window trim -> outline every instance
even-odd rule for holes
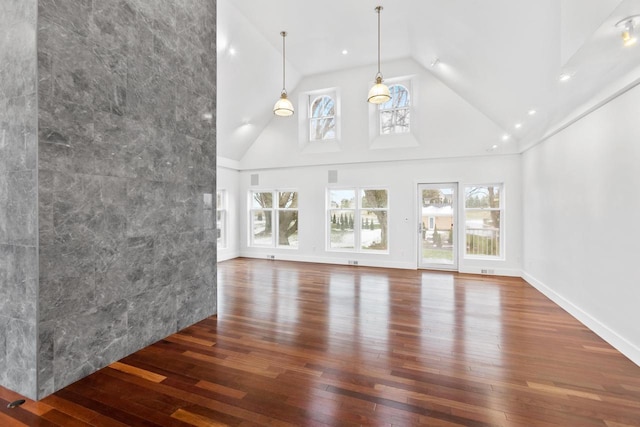
[[[218,249],[227,249],[227,234],[228,229],[227,218],[227,211],[228,213],[227,202],[228,192],[224,189],[216,189],[216,229],[219,230],[220,236],[218,241],[218,235],[216,240]],[[219,214],[223,215],[222,216],[222,228],[220,229],[217,228]]]
[[[335,97],[330,93],[322,93],[318,94],[308,94],[308,103],[307,120],[309,135],[308,133],[309,142],[314,143],[320,143],[328,141],[333,141],[337,139],[337,102]],[[328,119],[333,119],[334,123],[334,127],[333,131],[334,137],[330,138],[326,138],[316,139],[312,137],[312,129],[311,122],[326,120]],[[313,117],[313,107],[317,100],[326,98],[330,99],[333,104],[333,115],[322,115],[318,117]]]
[[[411,120],[413,108],[412,107],[413,103],[412,101],[413,95],[411,87],[411,80],[401,80],[389,82],[388,85],[389,89],[395,86],[402,86],[407,92],[407,106],[394,108],[383,108],[384,104],[379,104],[377,113],[378,119],[378,135],[383,137],[390,136],[396,136],[410,134],[412,131]],[[402,110],[407,110],[409,115],[409,119],[408,130],[401,132],[395,132],[383,133],[382,124],[382,114],[385,112],[390,112],[399,111]]]
[[[496,260],[503,261],[506,259],[505,216],[506,209],[505,188],[505,184],[501,182],[491,182],[493,183],[469,184],[464,184],[462,195],[464,217],[463,220],[464,230],[463,247],[462,254],[464,259],[477,260]],[[499,235],[499,240],[498,245],[499,255],[467,254],[467,235],[466,231],[467,217],[469,211],[480,212],[485,212],[498,211],[500,215],[500,224],[498,229]],[[500,187],[500,206],[497,208],[467,208],[466,203],[466,195],[469,187]]]
[[[381,134],[381,130],[380,109],[378,105],[369,104],[368,115],[368,132],[369,142],[368,146],[370,150],[379,150],[403,148],[418,147],[421,145],[417,137],[419,129],[419,124],[415,119],[420,113],[419,94],[420,96],[420,79],[415,75],[405,75],[385,79],[385,83],[389,86],[397,84],[401,84],[408,89],[410,102],[409,111],[410,117],[414,117],[413,122],[409,124],[409,132],[397,133]]]
[[[277,239],[278,235],[279,219],[279,211],[298,211],[298,217],[300,212],[299,197],[299,191],[296,189],[250,189],[248,195],[248,243],[248,247],[253,248],[269,248],[291,250],[300,250],[300,244],[298,239],[298,246],[284,245],[280,245]],[[267,212],[271,215],[272,227],[270,244],[255,244],[254,239],[253,227],[254,221],[253,211],[263,211]],[[278,193],[293,192],[298,194],[298,206],[295,208],[280,208],[278,205]],[[272,206],[269,208],[253,208],[254,193],[271,193],[272,197]],[[299,228],[298,230],[298,237],[299,237]]]
[[[335,87],[321,89],[308,91],[300,93],[298,100],[298,109],[306,113],[298,115],[298,143],[301,150],[306,153],[320,153],[337,152],[341,151],[340,145],[341,139],[341,119],[342,115],[341,110],[341,96],[340,89]],[[310,121],[311,103],[320,96],[329,96],[334,100],[335,134],[335,138],[318,140],[311,140],[310,136]]]
[[[325,212],[325,247],[327,252],[372,254],[383,255],[388,255],[390,252],[390,242],[391,240],[389,232],[390,216],[390,198],[388,186],[328,186],[325,192],[326,207]],[[369,249],[362,248],[361,226],[362,218],[362,211],[387,211],[387,245],[385,250]],[[344,248],[331,248],[331,219],[333,210],[354,210],[354,249]],[[361,192],[365,190],[382,190],[386,191],[387,197],[387,208],[362,208]],[[337,209],[331,207],[331,199],[330,195],[331,191],[342,191],[354,191],[356,200],[355,207],[351,208]]]

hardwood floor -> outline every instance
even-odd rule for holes
[[[0,426],[216,426],[220,425],[321,426],[327,425],[460,426],[640,426],[640,369],[602,340],[522,280],[458,274],[240,259],[219,263],[219,314],[134,354],[38,402],[29,401],[17,409],[7,409],[7,403],[21,397],[0,388]]]

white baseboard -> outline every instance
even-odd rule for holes
[[[218,250],[217,255],[217,262],[220,262],[240,257],[240,252],[236,250],[237,251],[226,251]]]
[[[358,262],[357,266],[377,267],[403,269],[411,269],[415,271],[416,267],[414,263],[406,262],[383,261],[363,259],[356,256],[348,257],[350,258],[336,257],[329,257],[309,256],[277,252],[279,253],[273,253],[274,257],[273,259],[276,260],[303,262],[326,264],[345,265],[349,265],[349,260],[355,260]],[[261,259],[267,259],[267,255],[262,253],[246,252],[242,252],[240,256],[248,258]]]
[[[640,366],[640,348],[629,341],[612,330],[595,318],[553,290],[543,283],[527,273],[523,271],[522,278],[546,296],[603,339],[619,351],[637,365]]]
[[[472,274],[491,275],[513,277],[522,277],[522,271],[519,269],[490,268],[483,268],[473,266],[475,267],[460,267],[458,271],[465,274]]]

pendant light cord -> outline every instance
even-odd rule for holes
[[[374,9],[377,11],[378,17],[378,69],[377,76],[381,76],[380,67],[381,47],[381,26],[380,21],[381,23],[380,13],[383,8],[381,7],[383,6],[378,6]]]
[[[281,34],[283,42],[283,86],[282,93],[286,94],[286,86],[285,81],[286,73],[285,56],[286,58],[285,43],[285,38],[287,34],[284,30],[279,34]]]

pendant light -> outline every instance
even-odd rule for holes
[[[278,116],[286,117],[290,116],[294,114],[294,108],[291,102],[287,97],[287,92],[285,86],[285,38],[287,34],[284,30],[279,34],[282,36],[283,44],[283,87],[281,93],[280,99],[275,103],[273,110],[274,114]]]
[[[377,6],[375,9],[378,15],[378,69],[375,80],[375,84],[369,91],[368,98],[368,102],[375,104],[383,104],[391,99],[389,88],[383,83],[383,79],[382,75],[380,71],[380,13],[383,8],[382,6]]]

